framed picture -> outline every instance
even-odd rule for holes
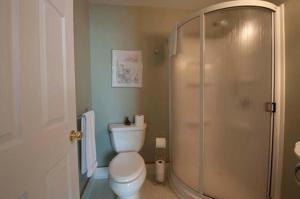
[[[142,87],[142,75],[143,71],[142,56],[142,52],[139,50],[112,50],[112,87]]]

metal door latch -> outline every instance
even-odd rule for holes
[[[266,112],[270,112],[275,113],[276,111],[276,103],[274,102],[270,103],[266,103],[265,110],[266,108]]]

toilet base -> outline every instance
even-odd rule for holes
[[[118,195],[117,199],[140,199],[140,195],[139,192],[133,195],[124,197],[119,197]]]
[[[140,176],[134,180],[130,182],[126,183],[119,183],[114,181],[111,177],[109,178],[110,186],[113,191],[117,196],[118,199],[140,199],[140,189],[142,186],[146,177],[146,168],[144,167],[142,172]]]

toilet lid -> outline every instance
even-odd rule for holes
[[[128,182],[133,180],[139,176],[142,172],[145,166],[145,164],[143,158],[136,152],[126,152],[118,154],[110,163],[109,166],[109,172],[112,179],[117,182]]]

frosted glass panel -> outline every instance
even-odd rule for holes
[[[177,55],[172,58],[171,75],[171,127],[172,169],[176,176],[184,183],[188,186],[197,191],[199,191],[199,156],[200,152],[199,139],[200,120],[199,116],[200,112],[200,95],[199,91],[200,85],[200,62],[199,58],[200,52],[200,29],[199,27],[200,19],[196,18],[181,26],[178,30],[177,51]]]
[[[204,56],[205,60],[204,69],[204,131],[203,188],[204,194],[219,199],[266,199],[268,192],[268,185],[271,131],[271,113],[265,111],[265,104],[272,101],[272,12],[266,9],[253,7],[238,7],[211,12],[205,15],[205,49]]]

